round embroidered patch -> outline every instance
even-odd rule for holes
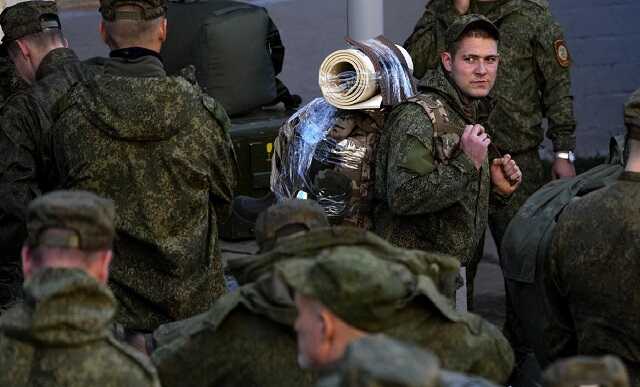
[[[569,67],[571,63],[570,55],[568,49],[564,40],[558,40],[554,42],[554,47],[556,55],[556,58],[559,64],[563,67]]]

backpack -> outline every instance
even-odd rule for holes
[[[265,105],[275,103],[283,85],[275,78],[282,70],[284,55],[284,48],[277,28],[264,8],[241,2],[213,0],[192,2],[188,1],[170,0],[167,15],[169,33],[161,52],[166,69],[170,75],[189,65],[195,65],[197,81],[205,92],[219,101],[231,116],[248,112]]]
[[[318,201],[333,224],[348,225],[366,229],[372,229],[371,213],[375,190],[375,155],[384,121],[384,113],[380,111],[350,111],[334,109],[323,98],[318,98],[303,108],[283,125],[275,142],[272,160],[271,190],[279,200],[296,197]]]

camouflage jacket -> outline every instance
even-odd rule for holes
[[[575,146],[575,123],[570,85],[570,59],[561,28],[555,21],[544,0],[499,0],[483,3],[476,0],[471,0],[469,13],[483,14],[499,27],[501,35],[499,51],[501,57],[496,84],[492,93],[497,97],[497,105],[490,117],[488,129],[495,144],[505,153],[516,153],[538,147],[543,140],[544,131],[541,125],[544,116],[549,120],[548,138],[553,142],[554,150],[573,150]],[[439,53],[445,50],[445,34],[448,27],[457,16],[452,0],[433,0],[428,4],[424,14],[417,24],[413,33],[404,44],[414,60],[415,68],[414,74],[420,78],[429,70],[439,68]]]
[[[316,387],[442,387],[466,386],[472,387],[491,387],[496,386],[485,380],[447,371],[440,369],[438,359],[430,353],[406,343],[400,342],[382,335],[371,335],[356,341],[349,345],[344,356],[335,367],[335,371],[329,373],[319,381]]]
[[[375,230],[380,236],[401,247],[443,252],[455,256],[465,265],[470,261],[487,225],[490,188],[489,164],[486,160],[479,171],[474,164],[457,146],[465,125],[483,123],[490,108],[483,100],[477,100],[464,104],[458,92],[440,69],[427,74],[421,82],[426,97],[434,104],[439,101],[448,116],[448,126],[452,131],[447,138],[455,140],[451,156],[446,160],[440,160],[436,149],[442,138],[435,136],[432,122],[422,107],[415,103],[405,103],[394,108],[386,121],[377,154],[376,179],[376,199],[378,203],[374,215]]]
[[[598,356],[612,353],[624,361],[630,373],[633,386],[640,386],[640,334],[637,323],[640,318],[640,299],[637,288],[637,281],[640,275],[640,247],[637,242],[640,237],[640,208],[637,201],[640,196],[640,173],[624,172],[616,182],[575,201],[564,210],[554,230],[550,255],[545,264],[545,287],[551,316],[545,335],[550,358],[555,359],[576,355],[587,355]]]
[[[449,289],[458,267],[453,257],[419,251],[400,249],[363,230],[344,227],[334,227],[330,229],[317,229],[300,236],[293,235],[279,240],[272,251],[257,257],[246,258],[247,263],[235,265],[244,267],[238,276],[240,283],[255,281],[263,288],[277,289],[279,282],[273,275],[273,268],[278,263],[290,259],[315,259],[327,246],[365,246],[380,259],[393,261],[407,267],[414,275],[421,278],[420,283],[424,288],[423,296],[409,303],[392,317],[379,322],[377,332],[412,343],[435,353],[440,359],[445,368],[460,372],[474,374],[499,383],[505,382],[510,374],[514,363],[514,357],[508,342],[497,328],[480,317],[469,313],[455,311],[450,302],[442,293],[442,289]],[[262,309],[276,321],[292,324],[295,314],[295,305],[288,292],[281,290],[275,298],[277,308]]]
[[[19,264],[21,246],[26,237],[25,217],[27,204],[37,196],[51,188],[52,169],[50,143],[51,111],[57,100],[61,97],[78,81],[90,79],[98,70],[98,66],[91,66],[81,63],[72,50],[65,48],[51,50],[43,59],[36,74],[37,82],[28,89],[14,95],[0,108],[0,152],[3,156],[0,162],[0,238],[0,250],[2,254],[0,261],[0,307],[6,306],[15,300],[21,287],[22,276]]]
[[[0,104],[7,100],[10,96],[17,92],[21,91],[27,88],[28,86],[16,73],[15,67],[10,59],[5,56],[0,56]]]
[[[151,357],[157,367],[163,387],[190,387],[231,387],[260,386],[269,387],[294,386],[314,386],[316,375],[297,366],[297,353],[296,334],[293,328],[295,309],[287,288],[269,278],[244,286],[216,301],[208,312],[189,319],[161,326],[154,335],[159,347]]]
[[[211,302],[225,292],[217,228],[228,217],[233,193],[237,180],[237,163],[228,132],[230,122],[223,108],[182,77],[167,77],[159,59],[151,54],[136,58],[114,58],[104,64],[104,73],[87,82],[77,85],[57,106],[58,119],[54,126],[53,150],[58,180],[55,188],[89,190],[115,201],[117,209],[116,225],[117,231],[110,281],[110,285],[121,305],[116,320],[127,329],[151,331],[161,324],[189,317],[205,311]]]
[[[160,386],[156,373],[150,363],[135,351],[120,344],[111,337],[109,329],[115,312],[116,302],[109,290],[82,271],[75,269],[45,269],[25,283],[25,302],[15,306],[0,317],[0,385],[17,387],[26,386],[52,387],[93,386],[116,387]]]

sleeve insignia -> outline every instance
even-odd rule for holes
[[[555,51],[556,59],[561,66],[566,68],[570,66],[571,62],[571,58],[568,49],[564,40],[557,40],[553,43]]]

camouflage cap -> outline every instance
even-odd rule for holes
[[[115,216],[115,206],[111,200],[105,199],[86,191],[55,191],[35,199],[29,204],[27,212],[27,222],[28,236],[26,244],[32,247],[40,246],[66,248],[74,248],[84,250],[99,250],[111,247],[115,234],[114,220]]]
[[[298,293],[316,299],[340,318],[354,327],[369,332],[377,332],[384,329],[382,322],[391,317],[409,301],[413,298],[417,283],[416,278],[406,266],[377,258],[369,249],[356,246],[339,246],[322,250],[315,260],[298,259],[280,263],[276,269],[278,275],[292,288]]]
[[[546,369],[543,375],[544,386],[549,387],[572,387],[588,385],[596,385],[604,387],[630,387],[629,378],[623,362],[618,358],[613,356],[593,357],[580,356],[561,360],[553,364]]]
[[[167,0],[100,0],[100,6],[99,11],[102,15],[103,19],[110,21],[125,19],[130,20],[151,20],[166,15],[167,7]],[[124,6],[134,6],[140,9],[136,11],[124,10],[117,10],[117,8]]]
[[[459,40],[463,33],[473,28],[481,29],[486,31],[497,40],[499,40],[500,34],[498,28],[488,19],[482,15],[474,14],[469,14],[457,18],[446,31],[446,49],[450,51],[454,44]]]
[[[300,228],[308,231],[319,228],[329,227],[330,225],[322,207],[314,201],[308,200],[290,199],[276,204],[263,211],[258,217],[255,226],[255,237],[261,251],[270,250],[272,246],[265,246],[271,244],[279,238],[285,236],[287,228],[291,229],[291,226],[300,226]]]
[[[57,7],[55,1],[25,1],[7,8],[0,14],[0,26],[4,34],[2,41],[3,45],[28,35],[54,29],[61,30],[61,24],[57,14]]]
[[[640,88],[631,95],[625,106],[624,113],[624,119],[628,134],[629,138],[640,141]]]

